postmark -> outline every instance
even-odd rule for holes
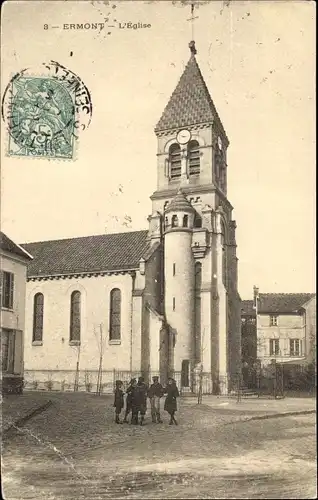
[[[12,77],[5,91],[2,102],[2,117],[7,126],[8,136],[8,155],[20,157],[42,157],[56,159],[74,159],[77,142],[81,133],[88,128],[92,117],[92,103],[90,93],[80,78],[72,71],[55,61],[47,63],[43,63],[39,71],[32,71],[26,68]]]

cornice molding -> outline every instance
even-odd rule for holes
[[[118,275],[123,275],[128,274],[131,276],[135,276],[137,269],[130,269],[128,270],[121,270],[107,271],[91,272],[73,273],[65,274],[51,275],[47,275],[27,276],[27,281],[33,281],[31,282],[40,281],[47,281],[60,280],[84,278],[100,277]]]

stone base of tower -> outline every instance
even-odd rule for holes
[[[227,374],[223,375],[225,374],[219,376],[219,394],[222,395],[228,395],[229,391],[229,377]]]

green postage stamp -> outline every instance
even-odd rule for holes
[[[2,113],[8,129],[8,156],[41,157],[61,159],[74,159],[75,146],[81,130],[85,130],[89,125],[92,113],[92,106],[89,92],[81,80],[75,74],[59,64],[60,63],[52,62],[44,65],[47,75],[35,76],[29,75],[27,70],[23,70],[12,78],[5,92],[2,105]]]

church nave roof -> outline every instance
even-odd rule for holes
[[[147,230],[122,233],[105,234],[82,237],[37,242],[22,244],[21,246],[35,258],[28,266],[28,277],[53,276],[66,274],[89,273],[108,271],[118,271],[132,269],[138,269],[140,260],[149,249],[149,244],[146,240],[148,234]]]

